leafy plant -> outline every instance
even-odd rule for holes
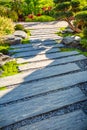
[[[0,44],[0,53],[6,54],[10,53],[8,52],[10,47],[6,42],[6,44],[4,43],[2,44]]]
[[[81,39],[80,45],[81,43],[82,47],[87,49],[87,39],[85,38]]]
[[[8,62],[4,65],[1,67],[0,68],[1,72],[2,70],[2,74],[0,76],[1,77],[13,75],[18,73],[18,66],[16,62],[17,61],[11,61],[9,62]]]
[[[24,30],[24,26],[21,24],[16,24],[15,26],[15,30]]]
[[[1,17],[0,15],[0,36],[2,36],[13,33],[14,31],[14,25],[11,19],[5,17]]]

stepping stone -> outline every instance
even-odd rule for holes
[[[41,38],[47,38],[51,37],[51,38],[55,37],[59,37],[55,34],[49,34],[47,35],[36,35],[29,37],[32,38],[38,38],[36,37]]]
[[[29,56],[27,57],[32,56],[33,56],[45,54],[57,52],[61,51],[60,50],[59,48],[50,47],[48,48],[44,48],[44,50],[40,51],[42,50],[30,51],[22,52],[14,54],[15,55],[12,55],[13,58],[24,57]]]
[[[46,67],[56,65],[65,64],[71,62],[80,61],[78,60],[83,60],[87,59],[85,56],[81,55],[77,55],[73,56],[69,55],[65,55],[65,56],[67,58],[63,58],[64,56],[64,55],[62,56],[57,57],[59,56],[57,56],[53,58],[49,57],[48,58],[44,55],[43,54],[42,59],[41,57],[38,61],[36,60],[40,57],[38,56],[37,56],[31,59],[25,58],[26,59],[22,58],[18,58],[17,61],[17,63],[27,63],[29,64],[22,65],[24,66],[19,66],[19,69],[22,70],[26,70],[26,68],[29,69],[33,68],[37,68],[38,66],[38,68],[42,67]],[[57,59],[60,58],[62,59]],[[31,62],[29,63],[27,62]]]
[[[38,37],[34,38],[30,37],[30,41],[34,40],[32,41],[40,39],[39,40],[41,39],[42,40],[48,39],[51,40],[57,40],[58,38],[58,40],[62,38],[58,36],[53,37],[50,36],[46,37]]]
[[[45,54],[41,55],[38,55],[33,58],[28,57],[22,58],[17,58],[17,63],[25,63],[32,62],[36,62],[44,60],[48,60],[51,59],[49,60],[59,58],[66,57],[79,54],[80,53],[76,51],[72,51],[70,52],[61,52],[57,53],[56,51],[56,53],[52,53],[44,55]],[[28,66],[28,68],[29,68],[29,67]]]
[[[61,116],[55,116],[48,119],[46,119],[42,121],[36,123],[30,124],[32,125],[27,125],[20,128],[18,129],[21,130],[86,130],[87,128],[87,117],[82,110],[77,110],[79,111],[75,111]]]
[[[9,105],[5,107],[1,107],[0,110],[0,127],[6,126],[17,122],[27,118],[39,115],[43,113],[45,113],[53,110],[58,109],[67,105],[75,103],[81,101],[86,100],[87,98],[82,92],[79,88],[75,87],[77,88],[72,88],[67,90],[61,91],[54,93],[49,94],[44,96],[38,97],[34,99],[32,99],[28,101],[21,102],[14,104]]]
[[[22,73],[16,75],[3,78],[0,78],[0,86],[7,86],[16,84],[24,82],[28,82],[34,80],[36,80],[48,77],[57,75],[66,73],[79,70],[81,69],[75,64],[68,64],[66,65],[62,65],[57,67],[57,66],[49,68],[44,68],[41,70],[42,69],[38,70],[33,70],[32,72],[32,70],[28,72]]]
[[[22,52],[31,51],[44,50],[44,48],[51,47],[55,48],[58,47],[63,47],[63,45],[55,44],[47,44],[49,45],[45,44],[47,45],[42,44],[34,45],[36,44],[32,45],[31,47],[27,47],[29,46],[22,48],[24,47],[20,48],[11,50],[9,50],[9,53],[15,53],[13,52],[17,53]]]
[[[17,49],[20,48],[18,49],[22,48],[33,47],[31,46],[36,47],[42,45],[46,45],[44,46],[49,45],[56,45],[56,41],[52,40],[47,40],[45,41],[40,41],[36,44],[37,43],[34,43],[30,44],[32,43],[28,44],[23,44],[15,45],[11,45],[11,48],[13,49]],[[58,44],[58,47],[64,47],[64,45],[62,44]]]
[[[1,94],[0,103],[1,104],[17,100],[27,97],[31,97],[39,94],[41,95],[42,93],[42,96],[44,92],[45,93],[52,91],[57,90],[64,88],[67,88],[71,86],[78,85],[76,84],[87,82],[87,71],[82,71],[84,72],[80,72],[71,74],[64,75],[59,77],[53,77],[42,80],[36,81],[38,82],[34,82],[23,84],[15,85],[12,91],[12,87],[9,93],[8,92],[9,89],[5,91],[5,95],[3,94],[2,96]]]

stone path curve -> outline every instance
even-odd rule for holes
[[[31,29],[31,34],[32,34],[30,38],[31,44],[23,44],[15,45],[11,46],[12,50],[8,51],[12,56],[17,59],[19,66],[20,73],[13,76],[9,76],[4,78],[0,78],[0,87],[7,86],[8,89],[0,92],[0,129],[3,130],[87,130],[87,57],[83,56],[83,55],[76,51],[66,52],[61,52],[61,47],[64,47],[64,45],[58,43],[62,38],[56,35],[58,27],[67,26],[67,24],[63,22],[51,22],[47,23],[21,23],[27,28]]]

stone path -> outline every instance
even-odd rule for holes
[[[19,69],[20,73],[16,75],[0,78],[0,87],[5,86],[8,88],[5,90],[0,92],[0,129],[5,130],[62,130],[87,130],[87,57],[83,56],[83,55],[76,51],[66,52],[61,52],[61,47],[65,46],[62,44],[58,44],[57,41],[63,39],[55,34],[59,26],[60,27],[68,25],[63,22],[50,22],[48,23],[21,23],[27,28],[32,29],[31,32],[32,34],[30,38],[31,44],[23,44],[15,45],[11,46],[12,50],[8,51],[12,56],[16,58],[17,62],[19,65]]]

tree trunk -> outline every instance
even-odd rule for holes
[[[69,25],[70,28],[75,32],[80,33],[82,31],[77,27],[76,27],[71,23],[69,19],[66,18],[65,20]]]

